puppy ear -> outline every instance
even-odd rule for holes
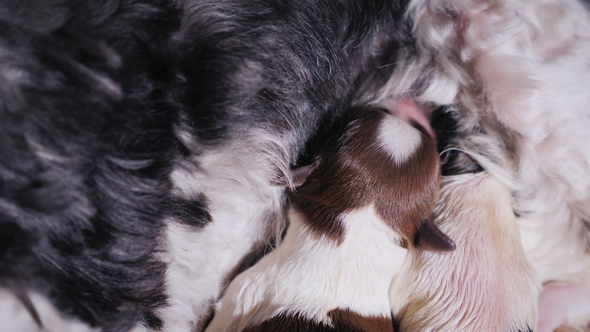
[[[308,177],[313,171],[317,167],[317,162],[314,162],[313,164],[296,168],[291,170],[289,175],[283,174],[278,175],[276,179],[272,183],[277,186],[286,187],[291,187],[291,185],[296,188],[304,184]],[[290,182],[287,178],[287,176],[290,176]]]
[[[445,234],[429,219],[423,219],[420,224],[415,234],[414,239],[414,248],[419,249],[433,251],[454,251],[456,247],[455,243]]]

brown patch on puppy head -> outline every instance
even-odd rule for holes
[[[396,132],[383,132],[380,127],[388,121],[398,121],[383,109],[375,108],[366,108],[347,124],[342,134],[331,138],[319,153],[315,168],[309,175],[306,181],[292,197],[293,206],[304,215],[305,222],[315,231],[340,243],[343,239],[345,234],[341,219],[344,214],[373,204],[378,215],[389,226],[402,237],[400,245],[407,247],[424,248],[434,250],[453,250],[448,244],[453,242],[439,231],[434,233],[432,227],[436,228],[428,219],[438,199],[440,172],[438,153],[434,141],[427,135],[420,131],[412,135],[419,135],[419,142],[407,157],[398,158],[388,150],[387,144],[396,145],[402,148],[407,144],[403,141],[397,141]],[[416,130],[410,127],[403,130]],[[421,227],[426,222],[428,227]],[[385,143],[383,135],[387,135]]]
[[[303,317],[299,314],[281,314],[271,318],[255,326],[247,327],[243,332],[282,332],[286,331],[317,332],[361,332],[394,332],[393,323],[391,317],[386,317],[362,316],[352,311],[340,309],[333,309],[327,315],[332,321],[332,326]]]

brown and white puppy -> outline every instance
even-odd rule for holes
[[[388,290],[407,253],[423,250],[446,251],[455,249],[454,243],[435,226],[429,219],[438,197],[440,175],[438,154],[433,140],[425,134],[379,108],[367,108],[346,125],[343,132],[330,138],[319,154],[313,166],[296,170],[292,181],[296,183],[307,176],[307,180],[292,196],[292,205],[289,212],[290,225],[283,241],[275,251],[266,256],[257,264],[237,277],[230,285],[218,304],[216,313],[207,331],[393,331]]]

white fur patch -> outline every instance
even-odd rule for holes
[[[377,138],[380,145],[393,158],[396,163],[402,163],[411,157],[416,151],[421,142],[421,133],[404,121],[392,116],[385,116],[379,128]]]
[[[215,317],[206,331],[239,331],[249,325],[258,323],[284,312],[301,314],[305,318],[329,324],[329,319],[326,314],[332,309],[345,308],[365,316],[390,317],[390,308],[387,293],[392,279],[399,269],[407,251],[395,244],[399,237],[378,218],[373,208],[369,207],[349,214],[344,218],[345,234],[344,241],[338,246],[332,239],[320,238],[301,221],[301,216],[294,212],[290,212],[290,225],[286,237],[278,249],[266,256],[257,264],[237,277],[230,285],[218,304]]]
[[[27,332],[43,332],[47,331],[54,332],[98,332],[100,329],[95,329],[75,319],[63,317],[60,313],[47,298],[39,294],[31,292],[28,295],[34,307],[38,314],[44,328],[40,328],[22,302],[11,292],[3,288],[0,288],[0,320],[2,323],[2,331]]]

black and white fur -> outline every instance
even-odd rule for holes
[[[44,326],[47,330],[180,331],[195,329],[204,322],[223,285],[244,256],[271,233],[273,221],[281,217],[286,194],[271,181],[297,163],[310,140],[350,106],[371,100],[379,89],[381,104],[404,95],[432,105],[455,104],[461,138],[456,144],[510,189],[527,257],[540,281],[561,280],[588,288],[588,201],[588,100],[584,83],[588,81],[589,14],[577,0],[503,1],[450,0],[378,1],[236,1],[172,0],[35,1],[4,3],[0,9],[0,303],[3,322],[17,314],[16,326]]]
[[[226,279],[250,250],[268,237],[283,210],[285,191],[271,184],[271,180],[297,162],[309,140],[349,106],[370,99],[392,73],[399,49],[411,47],[408,28],[402,18],[405,2],[389,1],[212,1],[120,0],[88,1],[60,0],[5,3],[0,10],[0,267],[0,304],[17,310],[23,326],[36,326],[50,330],[150,331],[188,331],[202,326]],[[5,322],[14,311],[2,311]]]

